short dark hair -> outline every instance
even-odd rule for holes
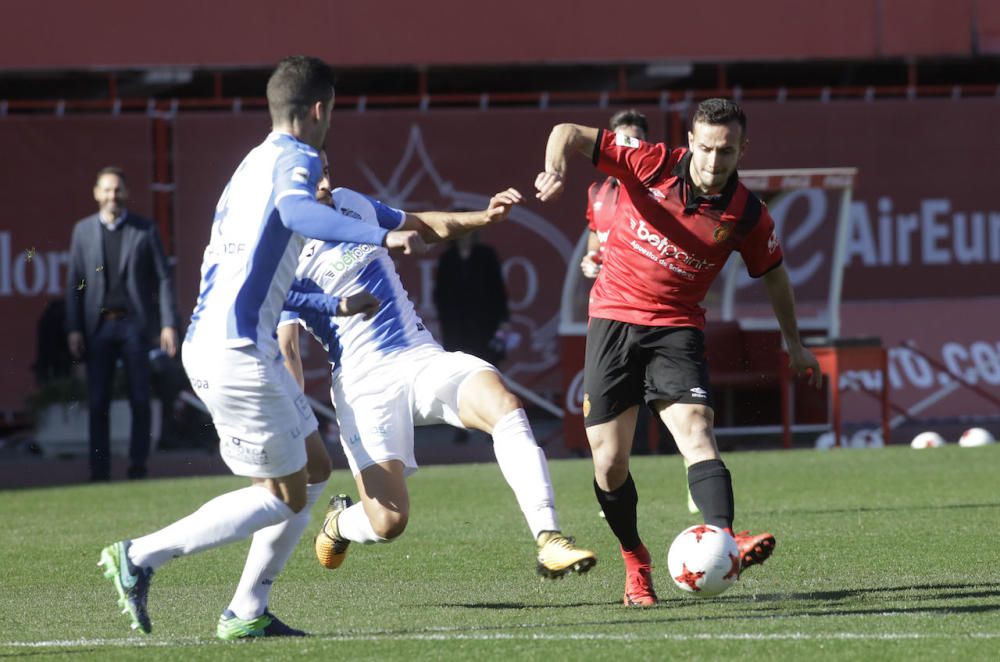
[[[692,118],[691,126],[698,122],[714,125],[727,125],[734,121],[740,124],[742,137],[746,137],[746,117],[741,107],[736,103],[728,99],[718,98],[711,98],[700,102]]]
[[[638,126],[643,132],[647,136],[649,132],[647,119],[645,115],[633,108],[616,112],[611,118],[609,122],[609,128],[614,131],[621,127],[628,126]]]
[[[266,91],[269,111],[273,122],[278,124],[305,117],[310,107],[317,102],[328,102],[334,93],[335,74],[332,68],[320,59],[314,57],[297,55],[288,57],[279,62],[268,81]]]
[[[114,175],[118,177],[123,185],[127,184],[125,176],[122,168],[115,166],[107,166],[100,169],[97,173],[95,180],[95,187],[101,179],[104,175]]]

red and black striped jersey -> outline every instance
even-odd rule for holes
[[[733,250],[741,254],[751,277],[760,277],[780,264],[783,256],[773,221],[762,202],[733,176],[717,196],[696,196],[689,181],[690,154],[686,148],[669,149],[665,144],[652,144],[601,129],[596,142],[593,161],[602,172],[619,180],[618,211],[605,248],[603,267],[591,291],[589,316],[651,326],[689,326],[704,329],[705,312],[700,304]]]

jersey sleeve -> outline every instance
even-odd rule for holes
[[[281,311],[278,323],[278,327],[284,326],[286,325],[299,323],[300,316],[298,312],[292,311],[286,309]]]
[[[373,227],[342,214],[315,200],[315,191],[322,173],[322,164],[315,152],[308,152],[296,146],[285,150],[278,159],[273,174],[274,198],[283,226],[306,237],[325,240],[370,244],[379,246],[383,244],[387,230],[380,227]]]
[[[401,210],[391,207],[369,196],[364,196],[373,207],[378,225],[382,228],[388,230],[396,230],[405,222],[405,213]]]
[[[779,265],[783,259],[783,255],[780,243],[777,237],[775,224],[766,207],[761,206],[760,217],[758,221],[739,247],[739,251],[746,265],[748,273],[752,278],[759,278]]]
[[[652,144],[615,132],[602,129],[598,135],[593,156],[593,162],[598,169],[606,174],[622,180],[634,181],[643,184],[651,183],[664,169],[670,156],[670,150],[662,143]]]

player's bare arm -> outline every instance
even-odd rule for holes
[[[822,374],[815,356],[802,345],[795,315],[794,295],[787,272],[784,265],[780,265],[763,276],[769,298],[788,350],[792,370],[799,375],[808,375],[809,383],[817,388],[822,387]]]
[[[559,199],[564,189],[564,181],[567,170],[567,158],[573,150],[588,158],[592,156],[599,132],[597,128],[566,123],[556,125],[551,132],[546,146],[544,170],[536,176],[535,185],[537,192],[535,197],[544,202]]]
[[[339,316],[348,316],[359,314],[366,320],[370,319],[381,307],[381,300],[366,290],[363,290],[354,294],[342,297],[339,302],[337,310]]]
[[[419,232],[413,230],[401,229],[388,232],[385,236],[384,242],[384,246],[391,251],[400,252],[406,255],[422,254],[427,251],[427,247],[426,243]]]
[[[431,243],[455,239],[475,230],[507,219],[513,206],[523,202],[523,195],[514,188],[509,188],[491,197],[488,207],[483,210],[467,212],[449,212],[435,211],[408,213],[401,229],[418,231],[426,243]]]
[[[304,391],[304,374],[300,351],[299,336],[299,323],[293,324],[284,324],[278,327],[277,334],[280,349],[285,367],[295,379],[300,389]]]

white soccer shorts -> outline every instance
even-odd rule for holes
[[[396,460],[403,462],[407,476],[418,467],[414,454],[414,426],[445,423],[455,427],[464,428],[459,416],[458,405],[463,385],[470,376],[485,370],[497,371],[495,367],[480,358],[460,352],[446,352],[438,345],[425,344],[392,354],[367,370],[346,374],[339,370],[334,373],[331,395],[340,426],[341,442],[354,476],[373,464]]]
[[[276,478],[294,473],[306,465],[305,438],[319,427],[306,398],[279,358],[267,359],[256,346],[236,348],[206,347],[201,344],[185,342],[182,349],[183,364],[195,392],[208,408],[220,439],[220,455],[235,475],[259,478]]]

